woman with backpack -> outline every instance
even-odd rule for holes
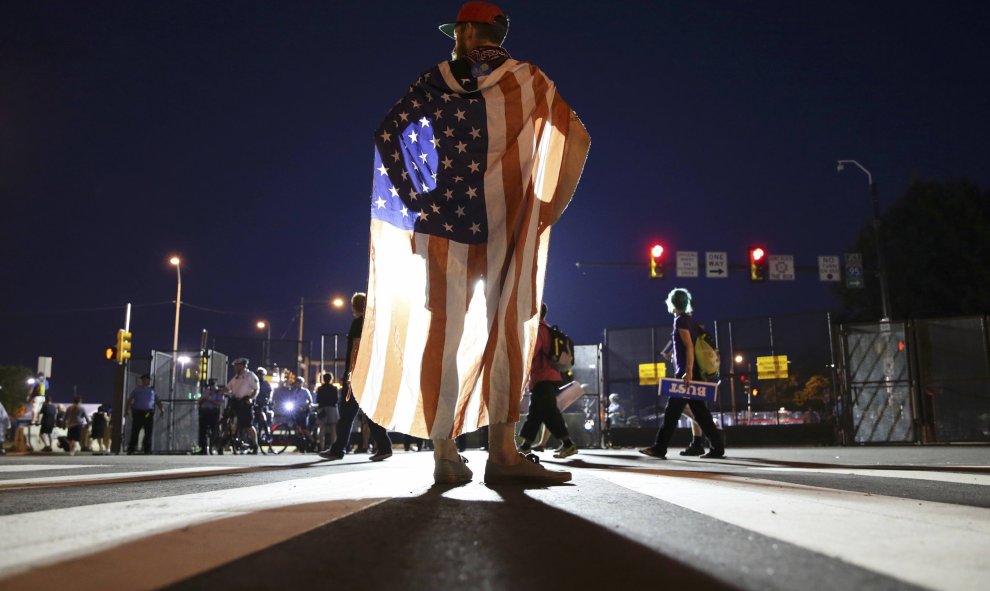
[[[675,377],[683,379],[686,387],[702,372],[696,370],[695,348],[694,344],[701,331],[692,316],[693,309],[690,293],[685,289],[676,288],[670,292],[666,301],[668,311],[674,315],[672,338],[674,346]],[[689,407],[704,433],[711,443],[712,449],[701,458],[723,458],[725,453],[721,435],[717,428],[704,400],[674,397],[670,397],[667,401],[662,425],[657,433],[654,445],[640,450],[642,454],[661,459],[666,459],[667,447],[672,437],[685,406]]]

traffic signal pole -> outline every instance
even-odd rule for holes
[[[118,365],[114,393],[112,404],[113,409],[111,423],[111,453],[117,454],[121,453],[122,447],[124,405],[125,401],[126,378],[129,359],[125,359]],[[130,333],[130,327],[129,329],[131,310],[131,305],[129,302],[126,306],[124,331]]]

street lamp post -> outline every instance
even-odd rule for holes
[[[270,323],[266,320],[261,320],[256,323],[257,329],[266,329],[267,331],[265,346],[264,363],[266,367],[270,367],[270,355],[271,333],[271,328]]]
[[[179,257],[174,256],[169,259],[170,264],[175,266],[177,274],[177,285],[173,342],[170,393],[169,418],[169,432],[168,436],[169,446],[169,451],[172,451],[172,442],[174,422],[174,405],[176,394],[177,368],[178,342],[181,302],[181,274],[180,265],[181,261]]]
[[[320,303],[324,304],[328,301],[325,299],[317,299],[301,297],[298,309],[298,331],[297,360],[298,374],[303,375],[304,367],[303,363],[304,361],[302,349],[303,337],[304,333],[303,329],[304,325],[304,310],[306,304]],[[335,296],[329,302],[333,308],[340,309],[344,308],[345,300],[341,297]]]
[[[873,181],[871,173],[855,160],[845,159],[837,161],[837,170],[840,172],[844,170],[846,164],[853,164],[867,175],[872,202],[873,214],[872,224],[874,233],[878,272],[878,277],[880,285],[882,312],[882,321],[890,321],[890,315],[889,296],[884,254],[881,242],[880,227],[881,223],[878,190],[877,184]]]

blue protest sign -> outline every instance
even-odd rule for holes
[[[685,386],[682,379],[672,378],[662,378],[660,381],[659,396],[681,398],[700,399],[712,402],[716,401],[718,383],[693,381],[689,386]]]

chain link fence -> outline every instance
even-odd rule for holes
[[[990,354],[988,320],[983,316],[882,323],[843,325],[840,332],[847,391],[850,402],[848,419],[853,441],[859,443],[931,443],[990,442]]]

